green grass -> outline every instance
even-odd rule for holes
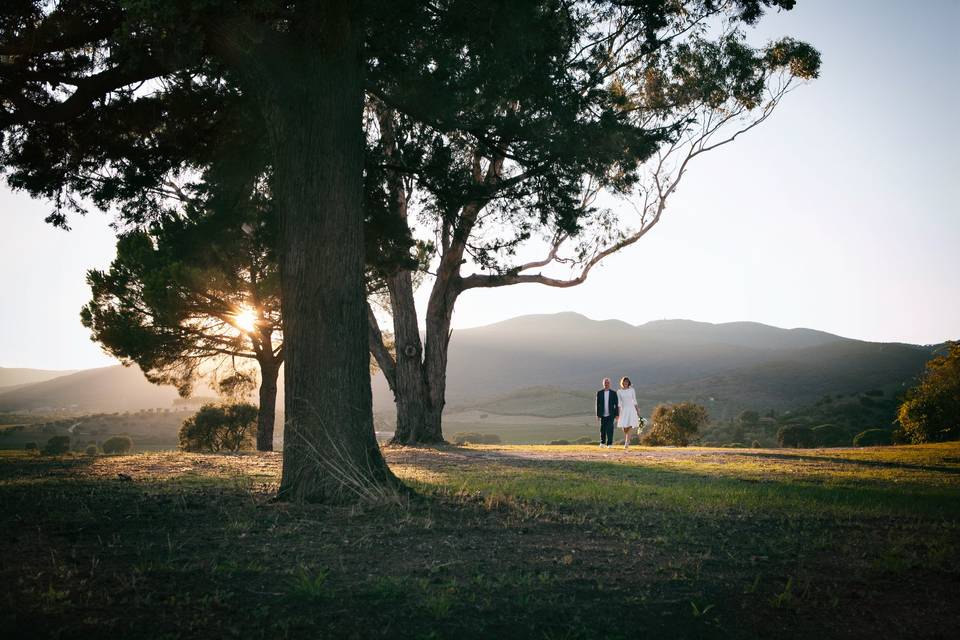
[[[53,459],[0,451],[0,626],[14,637],[235,637],[590,638],[949,637],[960,620],[954,597],[960,571],[960,444],[851,450],[599,450],[594,447],[493,447],[389,448],[384,451],[392,467],[418,494],[400,506],[335,507],[274,502],[280,455],[209,455],[162,453]]]

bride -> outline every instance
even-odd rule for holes
[[[639,413],[635,393],[629,378],[625,376],[620,380],[620,389],[617,391],[619,403],[619,410],[618,425],[623,430],[625,438],[624,449],[628,449],[630,440],[631,430],[639,427]]]

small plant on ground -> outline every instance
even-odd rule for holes
[[[201,452],[235,451],[254,448],[258,410],[256,406],[246,403],[236,403],[227,405],[206,404],[194,415],[184,421],[179,433],[179,448],[184,451]]]
[[[114,436],[104,441],[101,446],[102,450],[105,454],[124,454],[129,452],[133,446],[133,440],[128,436]]]
[[[697,437],[700,428],[708,423],[709,417],[705,407],[694,403],[683,402],[676,404],[660,404],[654,409],[650,422],[650,429],[642,438],[643,444],[654,446],[686,446]]]
[[[62,455],[66,453],[70,450],[70,440],[69,436],[63,435],[51,437],[44,446],[43,454],[51,456]]]
[[[452,442],[457,445],[470,444],[499,444],[502,442],[500,436],[493,434],[486,434],[474,432],[457,432],[452,437]]]
[[[90,456],[94,456],[98,454],[98,449],[96,445],[88,445],[85,449],[85,454]]]

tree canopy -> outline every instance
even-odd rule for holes
[[[937,356],[929,361],[924,374],[918,384],[907,393],[907,397],[898,410],[899,438],[912,443],[937,442],[960,439],[960,342],[947,343],[946,352]]]

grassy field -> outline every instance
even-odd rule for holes
[[[392,468],[417,492],[413,498],[351,508],[273,502],[281,462],[278,454],[220,455],[152,453],[115,457],[40,458],[12,452],[0,452],[0,625],[5,637],[216,638],[488,638],[773,638],[953,638],[960,620],[957,598],[960,576],[960,444],[849,450],[674,449],[510,446],[384,449]]]

